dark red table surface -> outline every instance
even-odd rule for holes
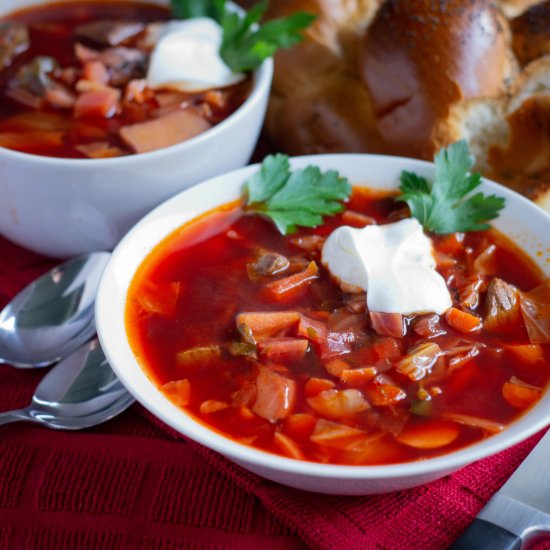
[[[506,451],[476,463],[442,479],[414,489],[386,495],[358,497],[325,496],[289,489],[248,473],[217,454],[180,437],[136,404],[117,418],[94,428],[79,432],[55,431],[25,423],[0,426],[0,550],[101,549],[131,549],[162,550],[189,549],[292,549],[311,548],[338,549],[445,549],[464,529],[492,495],[503,484],[540,438],[541,433]],[[30,281],[57,263],[53,260],[41,257],[0,238],[0,308]],[[26,406],[44,371],[19,369],[0,365],[0,411]],[[548,540],[538,548],[550,550]]]

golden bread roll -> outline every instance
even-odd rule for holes
[[[513,49],[520,63],[525,65],[533,61],[546,54],[550,54],[550,0],[548,0],[530,8],[520,16],[511,21],[511,27],[513,35]]]
[[[498,3],[503,12],[508,18],[512,18],[517,16],[533,5],[537,4],[541,0],[498,0]]]
[[[447,118],[451,106],[464,99],[499,95],[505,91],[507,83],[513,75],[513,69],[507,24],[502,15],[490,0],[467,1],[463,0],[388,0],[382,6],[365,34],[361,55],[361,68],[363,81],[370,95],[377,121],[377,127],[389,153],[431,159],[435,151],[449,140],[435,132],[439,122]]]
[[[529,64],[516,80],[508,96],[465,101],[452,107],[449,117],[444,123],[451,140],[466,139],[477,161],[477,168],[487,176],[520,192],[550,211],[550,56],[545,56]]]
[[[271,98],[266,123],[269,138],[277,148],[290,154],[374,151],[380,149],[373,115],[368,95],[359,77],[358,64],[359,42],[364,31],[382,0],[301,0],[291,1],[279,0],[272,3],[268,14],[269,18],[280,17],[298,11],[305,11],[316,14],[317,18],[311,27],[306,30],[304,41],[291,49],[279,51],[275,57],[275,71]]]

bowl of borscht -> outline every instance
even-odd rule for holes
[[[65,257],[91,251],[112,249],[129,228],[155,206],[180,191],[203,180],[245,165],[252,155],[264,117],[273,71],[270,49],[261,60],[239,64],[241,58],[231,50],[232,68],[220,56],[221,41],[229,43],[219,21],[200,13],[197,18],[186,12],[187,1],[95,0],[68,0],[60,2],[37,0],[6,0],[0,4],[0,235],[34,251],[51,256]],[[232,9],[230,2],[217,2],[227,10]]]
[[[472,164],[466,145],[462,141],[438,153],[434,164],[405,158],[348,154],[301,157],[269,156],[262,162],[204,182],[172,198],[144,217],[117,245],[99,286],[96,313],[100,343],[121,381],[143,406],[184,436],[207,446],[254,473],[292,487],[330,494],[372,494],[401,490],[426,483],[509,447],[544,428],[550,421],[550,216],[517,193],[469,172]]]

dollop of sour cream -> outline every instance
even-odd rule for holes
[[[161,31],[160,36],[152,52],[147,77],[147,86],[153,89],[160,88],[168,88],[188,92],[195,92],[213,88],[225,87],[241,81],[245,75],[233,73],[220,57],[219,50],[222,40],[222,30],[220,24],[209,18],[202,17],[181,21],[172,21],[166,24]]]
[[[322,263],[339,282],[359,289],[367,293],[367,306],[370,311],[407,314],[433,312],[442,315],[452,304],[451,297],[443,278],[435,269],[436,263],[433,256],[431,240],[424,234],[421,224],[415,218],[409,218],[391,224],[367,226],[361,229],[344,226],[333,231],[325,242],[322,251]]]

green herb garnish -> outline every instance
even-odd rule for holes
[[[344,209],[342,202],[348,198],[351,192],[351,186],[348,180],[332,170],[322,173],[318,167],[311,166],[291,172],[287,155],[278,154],[267,156],[264,160],[259,171],[245,182],[247,197],[246,211],[263,215],[271,219],[283,235],[295,232],[298,226],[313,227],[323,224],[323,216],[336,214]]]
[[[479,173],[470,174],[474,162],[465,141],[459,141],[440,151],[435,157],[435,176],[433,182],[410,172],[403,171],[400,179],[401,183],[400,190],[402,194],[395,200],[407,202],[412,216],[418,219],[427,231],[439,234],[445,234],[458,232],[486,230],[490,227],[486,222],[497,217],[504,206],[505,199],[494,195],[487,196],[480,192],[472,195],[471,192],[481,184],[481,177]]]
[[[171,6],[173,15],[180,19],[186,19],[202,17],[207,17],[212,19],[221,24],[225,11],[226,0],[171,0]]]
[[[311,24],[316,16],[302,12],[298,12],[288,17],[274,19],[262,24],[260,22],[268,6],[268,0],[262,0],[243,15],[228,8],[225,0],[171,0],[172,10],[175,16],[183,19],[198,17],[210,17],[221,25],[223,33],[220,55],[224,61],[235,73],[253,70],[260,66],[263,61],[271,56],[280,48],[287,48],[303,40],[300,32]]]

